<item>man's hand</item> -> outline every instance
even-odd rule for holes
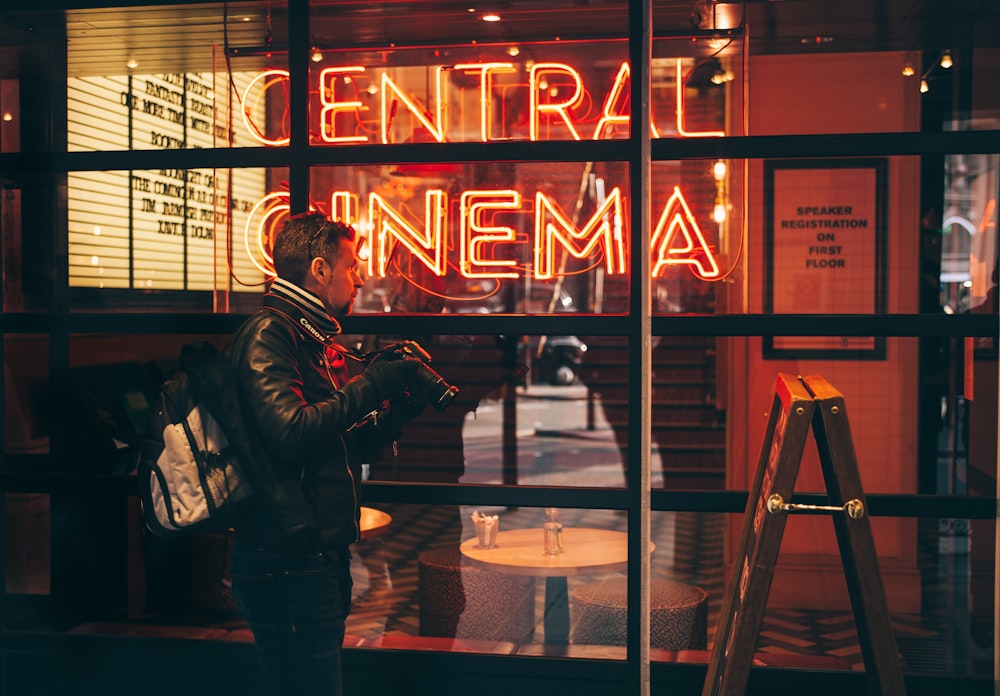
[[[373,386],[379,401],[387,400],[392,401],[400,397],[415,380],[415,372],[423,365],[419,359],[406,355],[398,357],[377,359],[367,366],[363,374]]]

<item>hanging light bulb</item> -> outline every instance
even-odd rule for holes
[[[713,168],[713,175],[716,181],[720,181],[725,178],[727,170],[727,166],[725,160],[719,160],[714,163]]]
[[[902,69],[902,75],[908,77],[912,76],[916,73],[911,63],[907,62]]]
[[[920,85],[920,92],[922,93],[926,93],[929,91],[929,87],[928,83],[926,79],[922,79]]]
[[[723,223],[726,219],[727,214],[726,207],[723,203],[718,203],[714,206],[713,215],[713,220],[719,224]]]
[[[950,51],[946,50],[943,54],[940,60],[940,66],[944,69],[950,69],[953,65],[952,56],[951,58]]]
[[[316,63],[320,63],[323,59],[323,55],[318,49],[314,48],[311,54],[311,60]]]

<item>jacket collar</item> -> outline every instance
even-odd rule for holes
[[[269,291],[264,295],[263,302],[264,308],[284,315],[292,321],[303,336],[310,338],[324,345],[335,345],[334,336],[341,334],[341,326],[334,318],[328,315],[322,302],[316,295],[292,283],[280,278],[275,278]]]

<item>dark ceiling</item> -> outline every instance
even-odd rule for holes
[[[1000,0],[749,0],[745,2],[673,0],[653,2],[654,32],[671,35],[746,26],[751,54],[824,52],[922,50],[932,54],[948,49],[955,51],[1000,46]],[[79,74],[119,74],[128,58],[135,58],[145,70],[204,70],[220,57],[221,47],[258,47],[268,43],[278,53],[286,42],[285,10],[281,2],[261,0],[252,2],[203,3],[180,6],[147,3],[146,7],[99,9],[0,11],[0,75],[15,76],[28,58],[34,60],[42,36],[60,43],[64,16],[72,72]],[[627,3],[622,0],[488,0],[438,0],[430,1],[312,0],[310,12],[311,41],[325,47],[365,46],[375,48],[414,45],[547,41],[625,36],[628,29]],[[481,21],[488,11],[499,14],[501,22]],[[58,6],[58,0],[41,0],[32,7]]]

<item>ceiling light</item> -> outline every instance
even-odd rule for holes
[[[513,57],[518,56],[520,52],[519,47],[515,46],[512,46],[508,48],[507,52],[509,56]]]
[[[322,62],[323,58],[322,53],[318,50],[314,48],[311,56],[311,60],[316,63]]]
[[[922,79],[920,85],[920,92],[922,93],[926,93],[929,91],[929,87],[928,83],[926,79]]]
[[[135,69],[137,68],[139,64],[137,60],[133,58],[128,60],[127,65],[128,69]]]
[[[713,175],[716,181],[720,181],[725,178],[727,170],[726,162],[722,160],[719,160],[714,163],[713,168]]]
[[[950,69],[953,65],[952,58],[949,51],[945,51],[942,56],[940,60],[940,66],[945,69]]]
[[[912,76],[916,73],[911,63],[906,63],[902,69],[902,75],[908,77]]]
[[[488,13],[483,15],[481,19],[486,22],[501,22],[501,17],[494,13]]]
[[[2,118],[3,122],[9,122],[13,120],[13,116],[11,112],[4,112]]]

